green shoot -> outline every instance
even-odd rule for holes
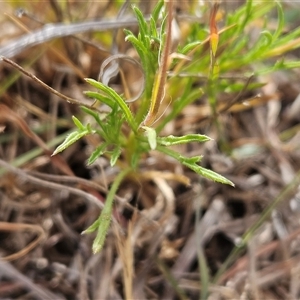
[[[67,136],[66,140],[52,154],[57,154],[87,135],[97,134],[101,139],[100,145],[93,151],[88,160],[88,164],[94,163],[98,157],[105,155],[112,166],[117,166],[121,169],[108,194],[105,206],[98,220],[83,233],[97,231],[97,236],[94,242],[93,251],[98,253],[102,248],[111,222],[114,196],[123,180],[130,174],[138,174],[141,160],[152,151],[158,151],[169,157],[203,177],[217,182],[234,186],[232,182],[223,176],[200,165],[202,156],[187,157],[171,148],[176,145],[207,142],[212,139],[203,134],[183,134],[179,136],[165,136],[161,134],[168,123],[176,118],[188,105],[197,100],[206,97],[211,108],[213,123],[217,126],[220,137],[222,137],[222,126],[217,114],[225,112],[224,108],[219,107],[218,98],[219,93],[233,93],[241,94],[246,90],[258,88],[260,84],[248,81],[244,84],[231,78],[230,74],[238,74],[239,79],[283,69],[299,67],[299,61],[282,60],[279,56],[300,46],[300,28],[296,29],[283,36],[284,22],[282,6],[278,1],[270,2],[253,2],[249,0],[241,8],[226,16],[225,27],[218,30],[218,4],[214,4],[211,11],[209,23],[202,26],[198,24],[191,24],[191,30],[184,45],[179,45],[175,51],[188,59],[171,58],[172,41],[173,1],[169,0],[164,5],[164,1],[158,1],[148,22],[140,10],[134,5],[133,11],[138,21],[139,31],[137,35],[128,30],[124,30],[126,36],[125,40],[131,43],[138,55],[143,69],[145,80],[145,88],[143,94],[134,105],[134,110],[124,98],[111,88],[93,79],[85,80],[98,91],[86,91],[85,95],[97,101],[100,106],[105,105],[110,110],[102,113],[90,107],[82,107],[83,112],[92,117],[93,123],[84,126],[77,118],[73,117],[77,130]],[[277,28],[272,31],[264,24],[259,37],[250,48],[247,33],[250,25],[277,7],[278,19]],[[268,64],[269,57],[278,60],[273,64]],[[170,112],[163,114],[169,101]],[[200,81],[204,82],[201,88],[196,88]],[[227,110],[231,105],[225,105]],[[205,47],[209,44],[209,50]]]

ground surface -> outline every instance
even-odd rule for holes
[[[100,141],[93,137],[80,141],[59,155],[51,158],[53,150],[73,127],[71,115],[82,116],[78,106],[67,103],[7,64],[1,63],[0,68],[0,155],[0,255],[4,258],[0,262],[0,299],[199,299],[207,278],[198,268],[203,255],[206,259],[210,278],[209,299],[298,299],[300,295],[300,201],[299,183],[300,155],[300,79],[299,69],[278,72],[256,79],[267,84],[243,97],[251,99],[250,104],[237,106],[219,116],[223,135],[219,134],[209,116],[209,105],[199,100],[188,107],[165,131],[169,134],[195,132],[209,135],[214,141],[200,145],[178,148],[186,156],[204,155],[201,164],[225,176],[236,184],[235,188],[205,180],[171,160],[154,152],[142,162],[139,172],[147,175],[139,182],[126,180],[122,185],[115,200],[114,222],[101,253],[94,255],[91,250],[94,235],[81,234],[99,215],[100,210],[89,195],[98,201],[104,201],[105,196],[119,169],[110,167],[107,158],[100,159],[90,167],[86,167],[86,161],[92,150]],[[101,62],[109,56],[112,32],[106,32],[101,43],[92,33],[79,35],[80,39],[66,38],[23,50],[11,58],[57,91],[81,101],[87,101],[81,93],[89,88],[82,78],[97,78]],[[26,10],[41,22],[71,21],[117,16],[118,8],[108,1],[83,3],[71,2],[61,10],[55,1],[30,3]],[[12,39],[21,36],[28,30],[40,28],[41,24],[25,15],[19,21],[23,26],[10,18],[17,4],[1,3],[1,45],[9,44]],[[293,15],[300,5],[294,2],[284,7],[290,12],[291,28],[299,26],[299,21]],[[240,245],[241,251],[236,250],[233,260],[217,278],[222,265],[235,247]],[[124,36],[117,38],[120,52],[132,53],[128,44],[123,43]],[[181,174],[192,180],[190,187],[178,182]],[[141,4],[142,11],[149,11],[149,2]],[[290,54],[296,59],[300,55],[297,50]],[[98,50],[89,41],[108,51]],[[234,9],[239,3],[232,4],[225,8]],[[163,175],[167,171],[175,175],[170,177]],[[274,203],[268,214],[264,210]],[[247,231],[251,238],[244,238]],[[118,90],[118,79],[114,84]],[[183,2],[181,12],[185,9]]]

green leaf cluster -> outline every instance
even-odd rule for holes
[[[228,92],[228,89],[233,85],[233,81],[230,75],[237,76],[241,78],[265,74],[276,71],[294,68],[298,68],[300,65],[299,61],[287,56],[287,53],[300,47],[300,27],[296,28],[286,33],[286,25],[283,8],[281,2],[276,0],[272,1],[259,1],[247,0],[245,4],[238,9],[228,13],[223,21],[223,28],[219,23],[219,31],[220,39],[216,58],[218,65],[219,79],[214,81],[214,89],[217,93]],[[196,82],[197,74],[201,74],[202,78],[209,79],[210,56],[206,47],[208,32],[207,27],[196,23],[191,25],[190,34],[188,38],[188,43],[179,47],[178,52],[190,57],[191,61],[187,63],[181,68],[180,72],[194,76]],[[275,29],[271,13],[277,14],[276,25]],[[241,85],[236,91],[241,91],[245,85]]]
[[[101,107],[105,106],[106,110],[100,113],[86,107],[82,107],[83,112],[92,117],[93,124],[83,125],[77,118],[72,117],[77,130],[67,136],[66,140],[55,150],[54,154],[61,152],[81,138],[96,133],[102,141],[89,157],[88,164],[94,163],[98,157],[105,155],[110,161],[111,166],[118,165],[121,170],[108,194],[105,206],[99,218],[85,233],[97,231],[97,236],[93,248],[94,252],[100,251],[102,247],[110,224],[114,197],[122,180],[132,172],[138,172],[138,168],[141,158],[155,150],[167,155],[198,174],[211,180],[233,186],[232,182],[221,175],[199,165],[202,156],[187,157],[172,149],[172,146],[194,142],[199,143],[210,141],[209,137],[199,134],[190,134],[179,136],[161,136],[161,133],[167,124],[178,116],[185,107],[205,95],[213,109],[213,116],[216,111],[217,94],[221,92],[228,93],[239,93],[245,86],[241,81],[226,77],[228,72],[239,75],[243,78],[250,74],[261,74],[281,69],[294,68],[299,66],[300,62],[283,60],[281,55],[300,46],[300,28],[283,35],[285,25],[282,5],[277,1],[270,2],[249,0],[240,8],[226,17],[224,28],[219,31],[220,39],[216,56],[216,64],[218,71],[218,76],[211,77],[210,71],[211,55],[206,45],[208,41],[208,25],[192,24],[185,45],[179,45],[176,52],[187,56],[191,59],[183,63],[179,58],[174,59],[170,68],[177,71],[167,80],[168,93],[172,99],[170,112],[162,118],[156,128],[141,125],[150,105],[151,94],[159,65],[159,61],[165,37],[164,32],[165,15],[163,8],[165,3],[161,0],[157,3],[149,20],[145,19],[141,11],[136,6],[132,7],[139,24],[139,33],[136,35],[125,29],[126,40],[132,44],[139,56],[145,75],[145,88],[144,93],[138,101],[138,109],[133,112],[125,99],[111,88],[93,79],[85,80],[98,91],[85,91],[86,96],[96,100]],[[258,37],[254,42],[250,40],[249,33],[254,23],[265,17],[273,8],[277,9],[278,19],[277,27],[270,31],[266,18]],[[248,90],[258,88],[262,84],[252,83],[247,86]],[[270,66],[267,60],[271,58],[277,61]],[[189,75],[180,77],[180,73]],[[259,65],[259,69],[252,68]],[[176,69],[181,62],[181,67]]]

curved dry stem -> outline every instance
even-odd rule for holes
[[[69,103],[81,106],[83,106],[87,107],[92,110],[100,112],[99,111],[99,110],[91,105],[81,102],[73,98],[67,96],[63,94],[52,88],[41,80],[31,73],[27,71],[22,67],[10,59],[3,56],[0,56],[0,62],[1,60],[4,62],[10,65],[32,79],[39,84],[44,88],[53,94],[66,101]]]
[[[25,247],[19,251],[13,254],[5,256],[6,257],[1,257],[2,260],[7,261],[12,261],[20,258],[24,256],[30,252],[32,250],[40,243],[45,239],[46,235],[42,227],[37,225],[28,224],[22,223],[18,223],[0,222],[0,231],[13,232],[24,231],[26,230],[31,231],[38,234],[37,238],[35,239]]]
[[[139,91],[136,96],[132,98],[125,101],[126,103],[130,103],[134,102],[140,98],[144,90],[145,84],[145,76],[144,71],[141,65],[138,61],[131,57],[127,55],[123,54],[118,54],[108,57],[110,58],[105,59],[101,66],[100,71],[98,78],[98,81],[101,81],[104,85],[108,85],[109,81],[114,77],[120,72],[119,68],[119,64],[118,61],[121,60],[125,60],[134,65],[136,65],[143,75],[142,78],[142,84]],[[111,64],[110,68],[108,65]]]
[[[56,183],[51,182],[40,179],[35,177],[28,174],[24,171],[20,169],[16,168],[12,166],[8,163],[0,159],[0,165],[16,175],[21,177],[27,181],[39,186],[50,189],[61,191],[61,190],[65,190],[72,194],[83,197],[84,198],[98,207],[102,209],[104,206],[102,202],[96,197],[84,191],[80,190],[76,188],[70,187]]]

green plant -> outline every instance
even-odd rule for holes
[[[205,142],[210,140],[208,136],[197,134],[190,134],[182,136],[160,136],[160,133],[169,122],[178,116],[185,107],[203,95],[207,96],[212,112],[212,116],[217,127],[221,130],[217,115],[221,111],[218,107],[217,95],[222,92],[241,93],[246,89],[250,90],[258,87],[258,84],[246,84],[234,83],[231,76],[224,76],[229,73],[247,77],[253,74],[258,75],[280,69],[293,68],[299,66],[300,62],[279,60],[272,66],[268,65],[267,59],[276,57],[300,45],[299,35],[300,30],[297,29],[286,35],[282,34],[284,24],[282,8],[280,2],[253,2],[249,0],[239,10],[227,16],[224,29],[218,31],[216,24],[218,6],[214,5],[210,20],[210,36],[207,32],[207,25],[192,24],[185,46],[179,46],[176,52],[191,59],[181,61],[177,57],[169,64],[171,44],[172,1],[168,1],[164,9],[163,1],[158,2],[148,23],[142,13],[137,7],[132,7],[139,22],[139,33],[136,37],[132,32],[125,30],[127,41],[131,42],[138,54],[144,71],[145,87],[143,95],[140,97],[138,110],[134,115],[123,96],[118,94],[111,88],[93,79],[85,80],[99,92],[86,91],[85,95],[96,100],[110,107],[110,112],[102,113],[87,107],[82,107],[83,112],[89,115],[94,119],[96,126],[90,124],[84,125],[77,118],[72,117],[77,130],[67,136],[66,140],[55,150],[54,155],[62,151],[81,138],[91,134],[98,134],[104,141],[94,150],[87,163],[92,164],[99,156],[104,155],[109,158],[112,166],[119,164],[122,170],[115,180],[107,196],[105,206],[99,218],[84,233],[97,231],[97,235],[93,245],[93,252],[101,251],[110,224],[114,197],[119,186],[126,176],[138,173],[138,167],[143,155],[147,154],[153,149],[173,158],[200,175],[212,180],[225,184],[234,185],[231,181],[216,173],[199,165],[202,156],[186,157],[175,151],[170,146],[195,142]],[[278,26],[274,32],[268,31],[266,21],[260,36],[253,47],[249,47],[246,31],[247,27],[255,20],[261,17],[277,6],[278,12]],[[172,97],[171,111],[168,115],[161,118],[160,123],[155,127],[163,102],[167,102]],[[199,79],[199,74],[208,83],[203,89],[193,88]],[[167,69],[173,70],[171,77],[167,73]],[[164,18],[158,18],[163,11]],[[180,74],[190,75],[182,78]],[[205,45],[210,42],[208,50]],[[161,22],[159,29],[156,25]]]

